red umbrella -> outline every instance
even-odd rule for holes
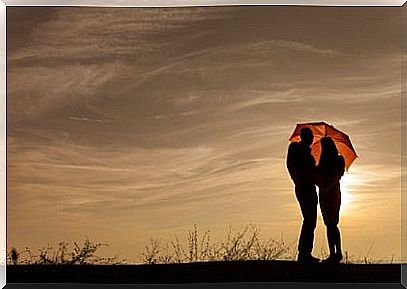
[[[300,130],[305,127],[307,127],[311,129],[314,135],[313,143],[311,146],[311,152],[314,157],[318,163],[319,162],[321,147],[320,141],[322,137],[327,136],[331,137],[335,143],[338,150],[340,154],[344,157],[346,170],[348,170],[353,161],[358,157],[356,153],[350,140],[349,136],[339,130],[328,124],[324,122],[316,122],[312,123],[302,123],[297,125],[289,140],[292,142],[296,142],[301,140],[300,135]]]

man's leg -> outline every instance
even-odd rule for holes
[[[314,236],[314,232],[316,227],[317,217],[317,197],[315,187],[305,188],[305,190],[301,188],[296,188],[296,193],[300,206],[303,218],[303,221],[299,241],[298,247],[299,255],[299,259],[303,258],[307,258],[311,257],[311,253],[313,248]]]

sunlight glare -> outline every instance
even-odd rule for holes
[[[355,177],[349,173],[345,173],[341,179],[340,181],[341,191],[341,208],[345,210],[348,210],[354,198],[353,194],[352,196],[352,191],[356,183]]]

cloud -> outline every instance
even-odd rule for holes
[[[104,123],[108,123],[112,122],[111,120],[101,119],[96,119],[88,117],[76,117],[72,116],[70,117],[69,118],[69,119],[79,121],[88,121]]]
[[[309,53],[313,53],[325,55],[337,55],[338,53],[337,51],[330,49],[322,49],[309,44],[304,43],[296,41],[278,40],[269,40],[267,41],[263,41],[251,43],[247,47],[257,53],[273,53],[274,48],[283,48],[291,50]]]
[[[123,57],[137,53],[143,54],[153,51],[159,51],[174,41],[161,41],[155,37],[176,31],[185,26],[204,20],[219,18],[217,8],[209,10],[197,7],[191,10],[179,9],[115,9],[97,8],[89,9],[77,7],[63,8],[56,7],[47,10],[54,15],[50,20],[35,27],[30,35],[31,43],[25,48],[10,52],[8,57],[9,61],[23,61],[30,62],[30,60],[40,61],[44,63],[60,61],[67,62],[73,59],[80,60],[88,57],[106,59],[110,57],[119,55]]]
[[[115,62],[99,65],[91,65],[87,66],[78,64],[68,65],[60,69],[39,67],[23,68],[16,70],[11,67],[8,73],[9,77],[8,88],[9,86],[7,107],[8,109],[8,121],[16,121],[28,118],[35,119],[44,115],[52,111],[65,110],[70,104],[79,102],[86,103],[86,99],[94,96],[94,92],[99,89],[104,84],[110,81],[120,69],[120,63]]]

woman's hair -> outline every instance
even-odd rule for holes
[[[329,162],[335,159],[338,155],[338,151],[336,146],[333,140],[329,137],[325,137],[321,138],[321,155],[319,164],[321,165],[325,165],[329,164]]]

